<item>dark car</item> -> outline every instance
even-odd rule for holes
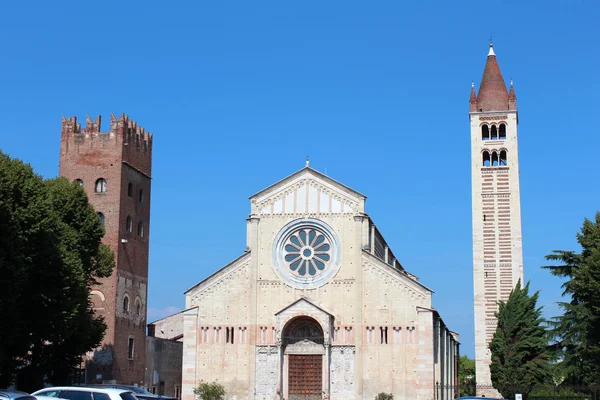
[[[157,395],[147,391],[137,386],[132,385],[112,384],[87,384],[84,386],[91,387],[95,387],[114,388],[127,390],[131,390],[139,400],[178,400],[177,398],[168,396]]]
[[[37,399],[33,396],[27,393],[19,391],[6,389],[0,389],[0,400],[35,400]]]

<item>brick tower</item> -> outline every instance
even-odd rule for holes
[[[111,277],[100,280],[100,284],[92,289],[91,298],[95,312],[103,317],[108,327],[101,347],[87,356],[85,379],[87,383],[98,382],[115,382],[127,384],[141,384],[144,378],[145,356],[145,334],[147,297],[152,146],[152,136],[123,113],[119,119],[112,115],[108,132],[101,132],[101,116],[94,121],[88,116],[83,129],[75,117],[62,119],[59,174],[70,180],[80,182],[87,194],[90,202],[97,211],[106,232],[102,241],[114,251],[116,267]]]
[[[492,389],[489,366],[491,362],[491,354],[488,346],[496,329],[497,322],[494,315],[498,300],[506,300],[517,282],[523,279],[523,267],[519,175],[516,95],[511,81],[509,93],[501,72],[491,43],[478,95],[472,86],[470,98],[470,110],[472,165],[472,211],[475,334],[475,350],[477,394],[498,397],[496,392]]]

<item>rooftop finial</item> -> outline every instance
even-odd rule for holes
[[[309,157],[307,154],[306,159],[306,165],[304,166],[309,167],[309,162],[310,164]]]
[[[490,50],[489,48],[488,56],[495,56],[495,53],[493,49],[492,33],[490,32],[489,44]]]
[[[474,88],[474,81],[472,81],[472,88]]]

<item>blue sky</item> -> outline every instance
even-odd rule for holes
[[[551,249],[577,249],[575,235],[585,218],[600,210],[599,163],[600,131],[595,117],[599,111],[598,49],[600,5],[590,0],[450,1],[349,1],[214,1],[140,2],[22,1],[3,4],[0,14],[0,149],[32,164],[38,173],[51,178],[57,174],[61,116],[103,115],[106,129],[110,113],[124,112],[155,134],[152,196],[149,321],[184,306],[183,291],[239,255],[245,248],[245,219],[249,212],[248,196],[301,168],[308,153],[313,167],[368,196],[367,210],[404,266],[435,291],[434,302],[451,328],[461,333],[462,352],[473,356],[473,341],[470,158],[468,103],[471,81],[479,85],[488,49],[488,37],[493,31],[495,50],[505,79],[513,78],[518,99],[525,274],[540,291],[547,316],[556,315],[561,282],[540,268]]]

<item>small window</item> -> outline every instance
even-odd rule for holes
[[[483,156],[483,166],[486,167],[490,166],[490,155],[488,151],[484,151]]]
[[[497,140],[498,138],[497,128],[496,125],[492,125],[491,134],[491,140]]]
[[[93,400],[111,400],[110,396],[108,394],[96,392],[93,392]]]
[[[137,234],[139,237],[143,237],[144,233],[143,224],[140,220],[140,222],[138,222],[137,230]]]
[[[127,216],[126,223],[126,229],[128,232],[132,232],[132,220],[130,216]]]
[[[143,189],[139,189],[139,194],[138,199],[139,203],[143,203],[144,201],[144,196]]]
[[[506,138],[506,125],[504,124],[500,124],[499,129],[499,136],[500,140],[505,140]]]
[[[128,357],[129,359],[133,359],[134,353],[134,338],[131,338],[131,336],[128,340]]]
[[[123,301],[123,311],[124,313],[128,313],[129,311],[129,297],[126,295],[125,294]]]
[[[136,303],[136,313],[139,317],[141,314],[141,302],[138,300]]]
[[[498,166],[498,153],[494,151],[492,154],[492,166]]]
[[[105,217],[103,213],[99,212],[97,214],[100,220],[100,223],[103,228],[105,224]]]
[[[501,166],[506,166],[507,164],[507,152],[504,150],[503,149],[500,153],[500,157],[499,164]]]
[[[104,178],[100,178],[96,181],[95,188],[95,192],[98,193],[105,193],[107,189],[107,186],[106,181]]]
[[[482,133],[482,140],[490,140],[489,129],[488,125],[484,125],[481,127]]]
[[[128,197],[132,198],[133,186],[131,182],[129,183],[128,184],[128,190],[127,188]]]
[[[77,179],[73,182],[76,182],[79,186],[83,187],[84,184],[82,180],[81,179]]]

